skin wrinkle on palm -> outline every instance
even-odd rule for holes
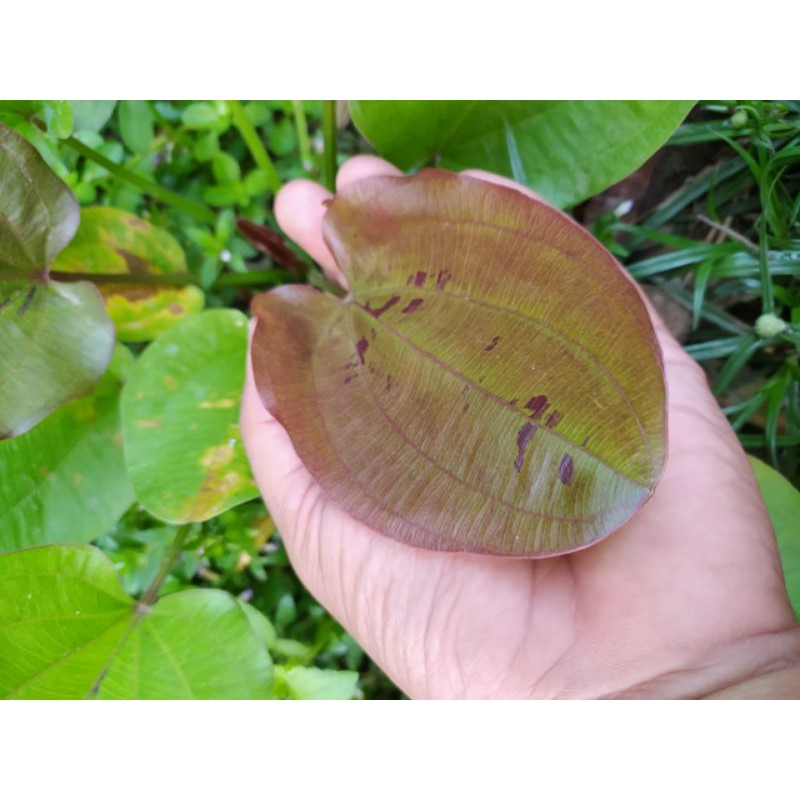
[[[259,487],[283,536],[293,567],[314,596],[341,622],[397,684],[411,697],[699,697],[721,692],[745,694],[749,680],[775,679],[761,692],[798,693],[797,678],[779,670],[800,662],[800,634],[787,598],[771,527],[746,456],[708,389],[704,373],[671,336],[648,304],[664,354],[670,413],[670,454],[657,492],[636,517],[607,540],[581,553],[543,561],[504,562],[479,556],[423,552],[388,540],[348,517],[326,500],[296,455],[284,429],[267,414],[255,391],[249,365],[242,410],[243,436]],[[330,193],[306,180],[288,185],[276,199],[276,216],[284,231],[316,259],[332,280],[342,279],[321,238],[321,222]],[[340,168],[338,187],[370,174],[398,175],[399,171],[375,157],[357,157]]]

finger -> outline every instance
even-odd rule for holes
[[[383,159],[376,156],[366,155],[360,155],[349,159],[339,170],[336,180],[336,187],[338,191],[355,182],[370,177],[395,177],[403,175],[402,171]]]
[[[322,268],[328,278],[346,287],[346,280],[325,243],[322,234],[322,221],[326,211],[325,202],[332,198],[332,194],[319,184],[306,180],[296,180],[285,185],[277,195],[274,206],[274,210],[278,223],[285,233],[311,256]]]

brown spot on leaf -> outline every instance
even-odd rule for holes
[[[562,484],[569,487],[572,483],[574,478],[574,466],[572,457],[569,454],[565,454],[562,459],[559,468],[559,479]]]
[[[170,390],[176,389],[178,385],[177,381],[172,375],[167,375],[164,379],[164,383],[166,387]]]
[[[500,339],[500,336],[496,336],[483,348],[484,352],[491,352],[497,345]]]
[[[169,305],[168,309],[171,314],[178,316],[184,313],[184,308],[179,304],[174,302]]]
[[[127,224],[131,227],[144,231],[148,231],[149,227],[147,223],[139,218],[134,216],[128,216],[126,219]]]
[[[392,376],[389,374],[387,374],[385,380],[385,390],[387,391],[391,390],[392,384]]]
[[[406,314],[411,313],[417,309],[425,301],[421,298],[414,298],[402,309],[402,313]]]
[[[358,342],[356,346],[357,352],[357,356],[361,365],[365,364],[365,355],[367,351],[369,344],[366,338],[362,336]]]
[[[144,428],[157,428],[162,426],[162,420],[158,419],[140,419],[135,422],[137,427]]]
[[[533,439],[536,433],[537,427],[529,422],[524,423],[517,436],[516,442],[518,450],[518,454],[514,464],[514,468],[517,473],[520,473],[524,460],[526,449],[528,445]]]
[[[139,256],[124,249],[118,247],[117,251],[122,256],[126,263],[129,272],[133,275],[146,275],[151,273],[150,266],[147,261]]]

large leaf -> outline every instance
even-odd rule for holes
[[[71,238],[77,228],[79,210],[76,200],[28,142],[5,126],[0,127],[0,439],[22,433],[64,402],[89,392],[105,371],[111,356],[115,333],[96,288],[90,283],[63,284],[48,280],[48,268],[55,257]]]
[[[626,177],[662,145],[694,104],[688,101],[350,101],[353,122],[379,153],[404,169],[420,166],[435,159],[438,165],[450,169],[479,168],[506,175],[533,187],[552,203],[563,207],[575,204]]]
[[[773,526],[778,545],[788,593],[796,615],[800,620],[800,492],[784,476],[757,458],[750,457],[750,462],[755,474]]]
[[[357,518],[396,539],[426,548],[522,555],[546,555],[585,547],[623,523],[650,496],[664,461],[665,406],[661,356],[648,315],[633,284],[603,247],[566,216],[513,190],[430,169],[413,178],[376,178],[355,183],[332,201],[325,219],[326,240],[348,279],[351,294],[342,301],[305,286],[284,286],[258,297],[253,306],[258,319],[252,354],[257,384],[266,407],[285,425],[298,453],[329,497]]]
[[[99,384],[92,396],[77,399],[59,409],[31,430],[20,436],[0,443],[0,551],[51,543],[92,541],[113,525],[134,500],[124,462],[119,415],[120,381],[110,372]]]
[[[161,599],[151,609],[140,606],[123,592],[112,563],[99,550],[83,545],[34,548],[0,556],[0,697],[20,699],[76,699],[92,696],[109,699],[266,699],[272,695],[272,662],[238,601],[227,593],[215,590],[188,589]]]
[[[238,420],[247,342],[245,317],[236,310],[212,310],[188,317],[153,343],[139,359],[123,391],[122,410],[126,459],[137,498],[150,513],[165,521],[177,523],[207,519],[258,495],[241,442]]]
[[[184,253],[178,242],[167,232],[136,216],[122,210],[104,207],[82,209],[79,229],[71,242],[59,255],[51,268],[61,272],[99,273],[141,276],[179,274],[184,275],[188,272]],[[201,310],[204,304],[204,293],[196,286],[179,287],[133,284],[109,284],[101,288],[111,318],[122,341],[149,341],[172,327],[184,316]]]

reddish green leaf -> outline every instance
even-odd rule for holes
[[[341,300],[304,286],[285,286],[258,297],[253,306],[258,319],[252,354],[257,384],[266,408],[284,424],[298,453],[327,495],[353,516],[403,543],[434,549],[540,557],[585,547],[622,524],[648,499],[662,470],[665,444],[665,401],[661,357],[649,317],[636,289],[607,251],[568,217],[513,190],[433,169],[411,178],[377,178],[354,183],[332,201],[325,219],[325,238],[349,281],[350,295]]]
[[[27,141],[7,127],[0,125],[0,439],[23,433],[48,413],[67,401],[89,392],[105,371],[112,353],[114,332],[97,289],[91,284],[82,282],[67,284],[49,281],[49,265],[73,235],[78,224],[79,208],[74,196]]]

